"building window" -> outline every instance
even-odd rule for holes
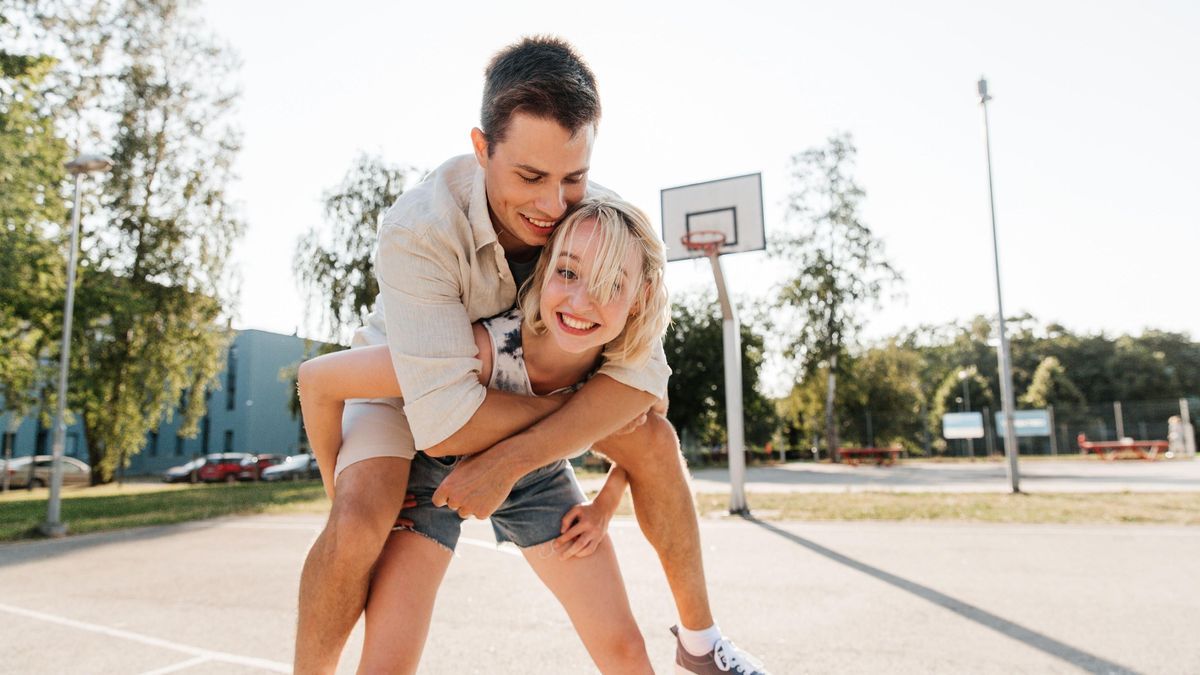
[[[209,454],[210,448],[210,421],[207,415],[202,420],[201,430],[202,438],[201,444],[202,448],[202,453],[206,455]]]
[[[181,435],[177,435],[175,441],[175,456],[182,456],[183,454],[184,439]]]
[[[149,435],[148,448],[148,454],[152,457],[156,457],[158,453],[158,439],[159,435],[157,431],[151,431]]]
[[[229,453],[233,452],[233,430],[226,430],[224,433],[224,452]]]
[[[235,410],[237,386],[237,348],[234,346],[230,348],[227,359],[226,372],[226,410]]]

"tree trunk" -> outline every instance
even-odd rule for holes
[[[835,420],[834,405],[836,386],[836,376],[837,354],[831,356],[828,377],[825,411],[825,433],[827,446],[830,458],[834,462],[841,461],[837,453],[838,443]]]

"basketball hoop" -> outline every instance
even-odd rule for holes
[[[723,232],[715,230],[698,230],[686,233],[681,238],[682,245],[689,250],[702,252],[709,257],[715,256],[726,241],[726,237]]]

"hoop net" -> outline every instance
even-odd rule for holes
[[[720,231],[714,230],[698,230],[684,234],[681,238],[681,242],[684,247],[691,251],[699,251],[708,256],[714,256],[726,242],[726,235]]]

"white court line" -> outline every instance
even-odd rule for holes
[[[209,662],[211,659],[205,656],[198,656],[191,659],[158,669],[142,673],[142,675],[163,675],[180,671],[200,664]]]
[[[0,603],[0,611],[108,636],[132,641],[156,647],[180,652],[209,660],[248,666],[281,673],[291,673],[291,665],[254,657],[246,657],[228,653],[204,649],[128,631],[66,618]]]

